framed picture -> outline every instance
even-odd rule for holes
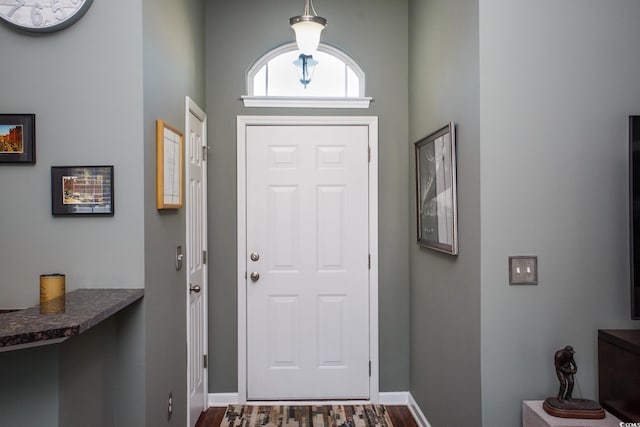
[[[161,120],[157,120],[157,209],[177,209],[183,207],[183,179],[184,157],[184,146],[183,133],[179,130],[167,124]]]
[[[35,163],[35,114],[0,114],[0,163]]]
[[[457,216],[456,165],[456,153],[455,124],[452,122],[415,143],[417,223],[417,243],[422,246],[454,255],[458,255]]]
[[[52,204],[52,215],[91,215],[114,216],[114,166],[53,166],[51,170]]]

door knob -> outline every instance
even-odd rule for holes
[[[250,277],[253,282],[257,282],[258,281],[260,277],[259,273],[256,272],[252,272],[250,275]]]
[[[199,293],[201,291],[201,287],[198,285],[194,285],[190,284],[190,290],[189,288],[190,293],[194,293],[192,292]]]
[[[260,259],[260,255],[258,253],[254,252],[250,254],[250,259],[255,262],[259,260]]]

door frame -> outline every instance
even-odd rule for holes
[[[187,409],[186,413],[187,424],[196,422],[197,420],[190,420],[191,403],[190,398],[190,344],[189,340],[190,334],[190,303],[188,259],[190,244],[189,230],[190,226],[190,217],[186,214],[185,225],[185,249],[183,253],[182,266],[186,265],[185,272],[187,341],[186,345],[187,349],[186,384],[187,382],[186,397]],[[189,138],[189,117],[191,113],[203,122],[203,132],[202,139],[203,147],[207,147],[207,114],[187,95],[185,101],[185,138]],[[202,332],[203,347],[205,352],[204,356],[208,358],[208,262],[203,262],[203,281],[201,289],[203,301],[202,315],[204,318]],[[201,216],[203,220],[202,228],[203,234],[203,250],[208,251],[207,226],[207,207],[208,201],[207,184],[208,164],[205,156],[203,160],[202,209]],[[204,395],[203,410],[208,407],[208,368],[203,362],[203,391]],[[189,212],[189,207],[193,208],[193,200],[188,197],[189,193],[185,187],[185,212]],[[190,142],[185,140],[185,163],[188,158],[192,148]],[[184,174],[187,177],[186,168],[189,164],[185,164]],[[206,152],[208,148],[199,148]]]
[[[369,250],[371,258],[369,274],[369,350],[371,365],[371,374],[369,382],[369,403],[379,403],[379,351],[378,300],[378,116],[237,116],[237,284],[238,360],[238,401],[242,404],[247,403],[247,280],[246,263],[247,249],[246,244],[247,232],[246,197],[247,193],[246,170],[246,154],[247,128],[251,126],[317,126],[321,125],[336,126],[367,126],[369,131],[369,209]]]

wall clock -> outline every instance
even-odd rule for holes
[[[72,24],[81,18],[91,5],[93,0],[5,0],[0,2],[0,18],[16,28],[23,30],[34,32],[51,32],[60,30]]]

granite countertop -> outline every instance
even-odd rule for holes
[[[21,310],[0,314],[0,352],[41,345],[52,344],[82,333],[143,297],[145,289],[79,289],[66,294],[64,298],[64,313],[56,314],[42,314],[40,305]],[[45,310],[61,305],[63,296],[42,305]]]

